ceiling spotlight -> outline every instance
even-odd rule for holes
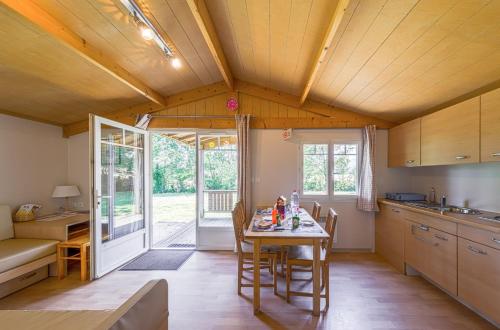
[[[171,57],[170,60],[170,62],[173,68],[177,69],[181,67],[182,65],[181,61],[179,61],[181,60],[175,57]]]
[[[154,31],[148,26],[145,23],[141,22],[139,23],[139,27],[141,34],[142,38],[148,41],[152,40],[154,37]]]

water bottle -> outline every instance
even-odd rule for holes
[[[299,195],[295,189],[292,193],[290,200],[290,204],[291,206],[292,212],[298,213],[300,206]]]

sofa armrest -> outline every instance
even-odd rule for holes
[[[116,310],[100,325],[99,329],[128,330],[136,329],[147,330],[168,329],[168,285],[166,280],[163,279],[159,280],[151,280]]]

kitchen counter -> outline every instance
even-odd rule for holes
[[[500,234],[500,222],[495,222],[484,220],[477,218],[480,216],[496,216],[500,215],[499,213],[495,213],[481,210],[478,210],[482,213],[479,215],[475,215],[461,214],[449,212],[442,212],[434,210],[421,208],[413,206],[407,205],[402,202],[391,200],[380,198],[382,199],[378,199],[378,203],[384,204],[419,213],[431,216],[445,220],[489,231]]]

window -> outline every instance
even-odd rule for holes
[[[302,195],[308,196],[353,196],[357,195],[358,175],[358,143],[334,143],[330,144],[326,143],[319,144],[307,143],[302,145],[302,169],[301,173]]]
[[[328,195],[328,144],[303,144],[303,153],[302,190],[304,195]]]
[[[357,191],[357,154],[358,144],[333,144],[333,191],[334,195],[356,195]]]

